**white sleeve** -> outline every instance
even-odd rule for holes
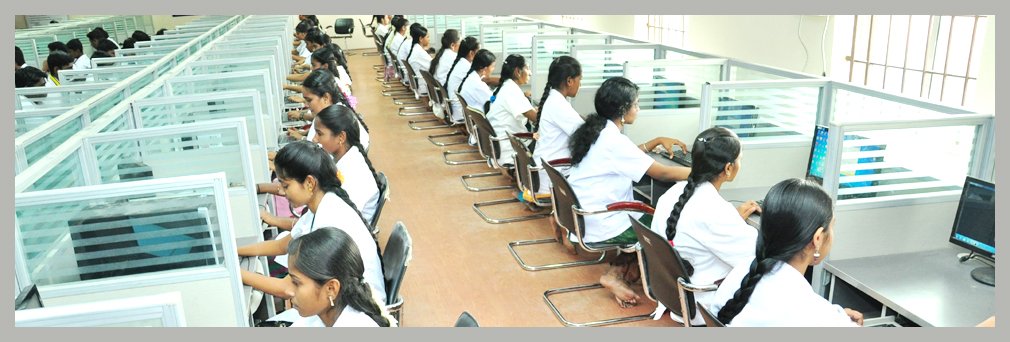
[[[639,149],[631,140],[621,135],[621,139],[617,139],[609,148],[614,149],[607,155],[611,160],[611,164],[616,168],[616,172],[634,181],[640,180],[655,161],[644,152]]]
[[[716,214],[704,220],[708,228],[704,243],[708,249],[718,258],[729,265],[737,265],[741,263],[748,262],[754,258],[754,254],[757,235],[757,229],[747,224],[730,204],[724,203],[727,209],[712,211]]]
[[[514,88],[510,88],[508,93],[502,94],[505,91],[500,91],[498,95],[506,95],[501,99],[496,98],[496,102],[500,100],[505,100],[503,104],[508,112],[518,120],[523,122],[527,118],[522,114],[534,108],[532,105],[522,92],[520,88],[516,85]]]

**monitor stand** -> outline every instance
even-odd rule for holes
[[[995,268],[991,266],[983,266],[973,269],[971,272],[971,277],[975,280],[983,284],[995,287]]]

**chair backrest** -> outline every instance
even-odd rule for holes
[[[372,25],[367,25],[359,18],[358,20],[362,28],[362,30],[363,34],[367,37],[374,37],[374,28],[370,29],[367,27]]]
[[[377,177],[377,183],[379,190],[379,197],[377,201],[376,208],[370,223],[372,227],[373,231],[378,232],[378,226],[379,218],[385,203],[389,196],[389,191],[388,180],[383,172],[378,172]]]
[[[456,95],[460,104],[464,111],[463,116],[466,129],[468,135],[475,135],[473,123],[466,111],[471,108],[463,97],[463,96],[458,93]]]
[[[352,18],[339,18],[334,21],[333,27],[336,34],[353,34],[354,25]]]
[[[429,71],[424,70],[420,70],[419,73],[421,77],[425,80],[425,84],[429,98],[429,103],[433,110],[434,115],[447,122],[449,121],[445,115],[446,104],[444,99],[443,92],[438,91],[442,88]]]
[[[481,154],[490,159],[494,160],[494,163],[497,164],[497,160],[500,156],[500,148],[499,141],[495,140],[497,137],[492,125],[488,121],[483,113],[476,112],[471,109],[467,108],[468,113],[470,113],[474,127],[477,132],[479,147],[481,151]]]
[[[552,203],[554,208],[554,216],[557,224],[569,232],[576,234],[580,241],[584,235],[584,231],[580,228],[585,226],[583,217],[574,213],[573,208],[581,208],[575,193],[566,178],[555,168],[542,159],[540,164],[546,172],[552,183],[551,194],[552,192]],[[578,219],[578,224],[575,223]]]
[[[629,216],[634,231],[638,239],[642,249],[645,273],[642,278],[653,297],[677,315],[682,317],[677,278],[683,278],[690,283],[690,277],[686,272],[685,263],[679,254],[666,238],[649,229],[637,220]],[[685,297],[690,315],[687,317],[694,317],[696,308],[692,292],[687,292]]]
[[[725,325],[720,321],[719,321],[717,317],[710,312],[708,310],[704,305],[698,305],[698,310],[705,322],[707,327],[724,327]]]
[[[401,221],[396,222],[386,245],[382,256],[383,270],[384,277],[386,282],[385,286],[387,293],[387,305],[396,303],[399,296],[398,293],[410,258],[412,246],[412,240],[405,226]]]
[[[508,137],[514,151],[515,151],[517,180],[521,190],[528,191],[537,192],[539,187],[539,180],[536,175],[531,172],[530,167],[536,165],[533,161],[532,155],[527,146],[516,137],[509,132]]]
[[[464,310],[458,318],[453,327],[479,327],[479,326],[475,318],[469,313]]]
[[[417,74],[408,61],[402,61],[401,63],[405,68],[409,86],[412,91],[413,91],[415,95],[415,99],[420,97],[420,93],[418,89],[419,85],[417,81]]]

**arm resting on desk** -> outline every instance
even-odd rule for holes
[[[661,164],[657,162],[653,162],[646,172],[647,175],[654,179],[667,182],[682,181],[687,179],[690,173],[691,169],[683,166],[669,166]]]
[[[245,270],[241,270],[242,284],[250,286],[265,293],[284,299],[289,299],[290,297],[287,293],[287,289],[289,286],[289,282],[287,276],[282,279],[275,278],[252,272]]]
[[[244,246],[238,248],[238,256],[274,256],[283,255],[287,253],[288,244],[292,239],[291,235],[288,235],[279,240],[273,240],[265,241],[250,245]]]

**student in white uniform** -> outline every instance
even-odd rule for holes
[[[101,27],[96,27],[85,36],[87,36],[92,47],[97,50],[99,46],[97,45],[102,41],[108,41],[115,45],[115,49],[119,49],[120,47],[118,43],[111,39],[108,33]]]
[[[290,256],[289,283],[286,293],[297,313],[306,319],[296,320],[290,327],[396,327],[396,322],[378,301],[367,283],[366,268],[360,256],[362,250],[353,238],[344,231],[333,227],[323,227],[292,241],[287,248]]]
[[[857,311],[834,305],[815,293],[804,277],[805,270],[810,266],[819,264],[829,253],[832,245],[834,223],[831,197],[816,183],[793,178],[780,182],[771,188],[765,198],[761,226],[753,258],[736,266],[715,293],[708,306],[722,323],[735,327],[820,327],[824,326],[847,327],[862,325],[863,315]]]
[[[490,100],[493,93],[488,84],[482,80],[494,72],[496,58],[494,54],[488,50],[484,49],[480,49],[476,54],[471,64],[470,68],[464,76],[456,91],[461,95],[468,105],[479,110],[484,109],[483,104]]]
[[[391,58],[398,58],[398,53],[400,46],[407,38],[406,34],[409,21],[402,17],[395,17],[391,20],[392,30],[387,36],[386,47],[392,50],[396,56],[388,56]]]
[[[433,78],[437,80],[439,85],[444,85],[453,62],[457,60],[457,56],[461,41],[459,31],[455,29],[447,29],[444,33],[441,39],[441,46],[433,59],[428,70],[433,74]]]
[[[301,64],[307,61],[310,57],[311,51],[308,50],[305,38],[308,32],[312,26],[310,21],[301,21],[296,26],[294,35],[295,41],[292,43],[296,45],[292,52],[292,60],[297,64]]]
[[[381,38],[385,38],[390,31],[390,15],[373,15],[373,22],[377,22],[373,34]],[[381,40],[379,41],[385,42],[385,40]]]
[[[460,41],[455,60],[451,64],[447,73],[447,79],[442,84],[449,98],[453,122],[462,122],[464,117],[462,105],[457,98],[456,94],[463,80],[466,76],[475,57],[480,45],[476,38],[469,36]]]
[[[524,57],[514,54],[506,57],[503,63],[499,85],[493,93],[489,101],[484,104],[486,117],[493,128],[497,137],[502,138],[506,137],[508,133],[518,133],[531,131],[526,126],[528,122],[536,119],[537,108],[533,106],[530,100],[520,87],[528,83],[530,76],[529,68]],[[499,165],[513,165],[513,157],[515,153],[510,144],[505,140],[500,146],[500,155],[498,161]]]
[[[650,229],[670,240],[685,261],[693,267],[692,282],[699,284],[711,284],[721,281],[735,265],[752,259],[757,231],[745,222],[745,218],[760,209],[754,201],[748,201],[736,207],[721,197],[719,191],[722,185],[733,181],[742,168],[741,144],[736,134],[727,128],[714,127],[701,132],[694,141],[691,152],[693,163],[687,182],[681,182],[675,185],[658,199],[655,216]],[[696,301],[704,303],[710,299],[714,292],[695,293]],[[697,314],[692,320],[692,324],[704,325],[703,319]],[[678,315],[671,315],[674,320],[679,322],[683,319]],[[657,319],[663,311],[664,307],[657,310]]]
[[[67,54],[61,51],[54,51],[49,54],[47,58],[47,62],[50,67],[46,83],[46,87],[60,86],[59,73],[62,70],[72,70],[73,68],[74,59]]]
[[[543,160],[551,161],[571,157],[569,146],[570,137],[584,122],[583,118],[575,111],[568,99],[577,95],[581,85],[582,73],[581,65],[576,59],[569,56],[561,56],[552,60],[547,78],[547,82],[540,102],[541,106],[537,116],[536,125],[539,137],[533,153],[533,161],[538,164]],[[539,187],[537,191],[537,197],[549,197],[551,184],[550,180],[545,171],[541,170],[539,174]],[[534,200],[532,194],[525,194],[527,202]],[[567,176],[568,168],[560,168],[560,172]]]
[[[353,106],[340,90],[330,68],[334,64],[331,60],[311,73],[299,89],[308,106],[308,111],[295,111],[289,112],[289,118],[293,120],[305,120],[311,122],[309,129],[304,134],[295,127],[288,128],[288,134],[295,139],[304,139],[312,141],[315,134],[315,128],[314,113],[318,113],[331,104],[337,104],[349,107],[353,110]],[[364,123],[364,119],[355,112],[361,134],[360,139],[363,149],[367,151],[370,141],[368,128]],[[314,59],[326,54],[325,48],[314,53]]]
[[[379,191],[375,171],[360,142],[360,125],[355,112],[346,106],[338,105],[328,107],[320,112],[314,120],[315,134],[312,141],[320,145],[335,158],[337,169],[337,176],[341,183],[341,187],[347,192],[350,198],[360,210],[364,219],[370,222],[374,216],[379,197]]]
[[[404,62],[407,60],[407,56],[411,50],[412,41],[411,37],[408,32],[413,29],[414,26],[419,25],[418,23],[410,24],[408,20],[404,18],[402,22],[404,26],[401,28],[402,40],[397,42],[394,50],[396,54],[396,58],[402,62]]]
[[[296,223],[289,234],[280,239],[261,242],[251,245],[243,246],[238,249],[239,256],[277,256],[274,261],[286,267],[290,264],[286,254],[289,242],[321,227],[335,227],[347,233],[359,247],[360,254],[365,267],[363,280],[368,282],[381,301],[385,302],[385,290],[382,269],[377,245],[367,225],[345,191],[340,186],[332,156],[316,144],[306,141],[296,141],[284,146],[277,154],[274,161],[276,174],[281,182],[281,192],[294,207],[306,205],[309,209]],[[287,280],[279,279],[243,270],[242,275],[243,283],[272,295],[286,298]]]
[[[417,77],[417,88],[418,93],[423,95],[428,93],[426,82],[420,75],[421,71],[430,71],[429,68],[433,60],[432,56],[428,54],[427,49],[430,44],[430,37],[428,34],[428,30],[419,23],[411,24],[410,33],[412,40],[410,50],[407,54],[406,59]]]
[[[79,39],[75,38],[67,42],[66,46],[67,46],[69,53],[71,57],[75,58],[75,61],[73,65],[73,70],[87,70],[92,68],[91,63],[90,57],[83,53],[83,48],[82,44]]]
[[[613,77],[602,83],[594,98],[596,113],[590,114],[583,125],[579,127],[571,137],[569,145],[573,165],[569,173],[568,180],[584,210],[604,210],[608,204],[633,200],[632,183],[647,175],[654,179],[670,182],[687,179],[690,169],[683,167],[667,166],[657,162],[645,153],[662,145],[666,151],[672,153],[674,144],[685,150],[685,145],[677,139],[659,137],[637,146],[622,132],[624,125],[631,124],[636,120],[638,111],[638,86],[623,77]],[[626,212],[611,212],[611,213],[584,216],[585,230],[584,241],[588,243],[601,242],[620,244],[635,244],[637,240],[628,220],[629,215],[643,222],[648,226],[652,216]],[[600,283],[611,291],[621,307],[637,304],[640,298],[629,286],[626,274],[633,282],[638,271],[637,260],[634,254],[621,254],[611,263],[611,267],[601,276]],[[570,240],[575,241],[575,237],[571,235]]]
[[[306,76],[301,72],[304,70],[311,69],[311,53],[315,52],[316,50],[325,46],[331,42],[330,37],[322,31],[312,27],[305,35],[306,48],[308,53],[304,62],[293,66],[293,74],[288,76],[288,81],[300,81]]]
[[[24,67],[27,66],[23,52],[18,46],[15,46],[15,71]]]

